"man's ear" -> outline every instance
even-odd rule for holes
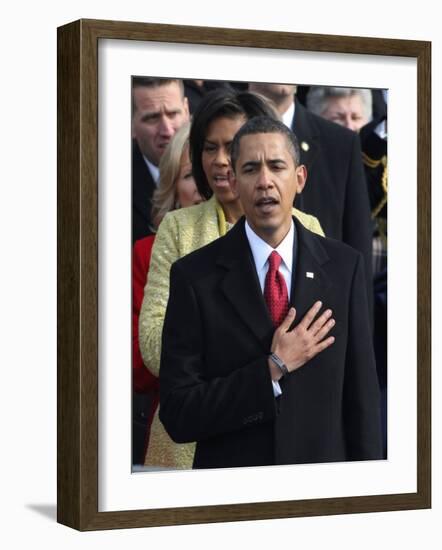
[[[189,121],[190,119],[190,114],[188,98],[186,97],[184,97],[183,101],[184,107],[184,111],[186,116],[186,120]]]
[[[307,176],[307,170],[305,165],[299,165],[296,169],[296,190],[297,194],[301,194],[303,190],[306,182]]]

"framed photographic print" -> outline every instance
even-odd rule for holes
[[[108,21],[81,20],[59,28],[58,35],[58,521],[80,530],[138,527],[427,508],[431,506],[430,443],[430,270],[430,42],[192,27]],[[385,460],[297,464],[278,466],[197,470],[153,470],[132,468],[132,368],[131,313],[132,203],[131,158],[132,84],[134,76],[245,83],[292,83],[300,87],[325,86],[388,90],[388,454]],[[300,146],[307,152],[312,145],[305,139]]]

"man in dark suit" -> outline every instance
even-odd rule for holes
[[[179,443],[197,441],[194,468],[212,468],[375,459],[381,458],[379,395],[370,330],[362,255],[346,245],[308,232],[292,215],[293,199],[304,188],[306,171],[299,161],[299,151],[295,135],[283,124],[267,117],[256,117],[245,124],[235,137],[231,147],[232,167],[236,170],[231,184],[240,196],[245,215],[227,235],[177,261],[172,267],[169,299],[163,332],[160,378],[160,418],[172,439]]]
[[[361,149],[358,135],[351,131],[310,112],[295,98],[296,85],[282,84],[251,83],[249,89],[264,95],[273,101],[286,125],[291,128],[297,137],[300,145],[301,163],[307,167],[307,184],[303,192],[297,195],[295,206],[301,210],[317,217],[321,224],[326,236],[343,241],[361,252],[364,259],[370,313],[372,309],[372,230],[369,201],[364,174]]]
[[[159,164],[162,154],[175,133],[189,118],[188,100],[184,95],[184,87],[181,80],[161,79],[146,77],[134,77],[132,81],[132,136],[133,140],[132,159],[132,179],[133,225],[132,236],[133,242],[153,233],[154,229],[151,218],[151,200],[159,178]]]

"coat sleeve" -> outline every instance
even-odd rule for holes
[[[243,429],[251,425],[273,420],[276,414],[275,400],[266,355],[252,362],[234,370],[224,377],[209,378],[207,374],[209,368],[205,363],[204,350],[207,345],[204,339],[209,337],[201,319],[200,306],[191,281],[186,278],[178,262],[171,269],[170,292],[163,332],[160,378],[160,418],[171,438],[177,443],[184,443],[201,440],[221,434]]]
[[[381,425],[380,414],[380,397],[365,291],[365,279],[362,258],[359,254],[353,279],[349,307],[349,318],[348,339],[345,368],[344,394],[343,399],[345,429],[348,460],[355,460],[382,459]]]

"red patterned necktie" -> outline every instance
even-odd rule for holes
[[[268,258],[269,266],[265,281],[264,296],[271,318],[275,327],[277,327],[282,323],[288,312],[288,296],[287,287],[283,276],[279,271],[279,267],[283,258],[275,251],[272,251]]]

